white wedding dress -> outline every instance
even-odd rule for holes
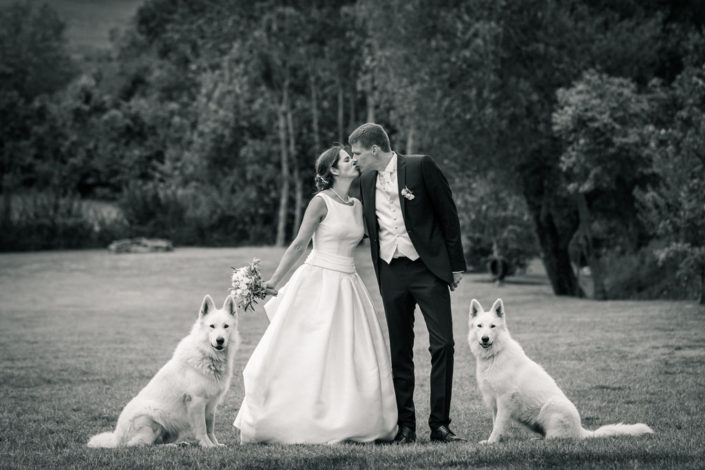
[[[397,427],[397,410],[388,348],[367,291],[354,266],[353,251],[363,237],[362,204],[355,198],[352,206],[344,205],[319,192],[329,211],[313,235],[313,249],[306,262],[297,269],[284,287],[264,307],[271,322],[243,371],[245,396],[234,424],[240,431],[241,442],[330,444],[345,441],[365,442],[394,439]]]

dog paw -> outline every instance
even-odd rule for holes
[[[209,441],[211,440],[201,440],[203,441],[199,441],[199,446],[203,448],[209,448],[216,447],[216,445],[211,442]]]

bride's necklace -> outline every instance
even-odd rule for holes
[[[331,191],[333,191],[335,195],[339,198],[339,200],[345,204],[349,204],[350,200],[349,201],[349,196],[347,199],[343,199],[337,191],[332,187],[330,187]]]

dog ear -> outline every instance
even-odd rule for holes
[[[483,311],[483,309],[481,305],[477,300],[473,298],[471,302],[470,311],[471,316],[472,318],[476,317],[479,313]]]
[[[497,316],[501,318],[505,315],[503,303],[500,297],[494,303],[491,309]]]
[[[236,312],[236,309],[233,297],[230,295],[228,295],[225,300],[222,309],[224,310],[231,315],[234,316]]]
[[[215,307],[214,303],[212,299],[209,295],[206,295],[203,300],[200,309],[200,313],[199,311],[200,316],[205,316],[215,309]]]

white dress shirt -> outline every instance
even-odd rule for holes
[[[385,262],[390,263],[393,258],[406,257],[413,261],[420,257],[409,237],[402,214],[397,176],[397,156],[394,152],[387,166],[383,171],[378,172],[376,186],[376,215],[378,220],[379,230],[380,256]]]

